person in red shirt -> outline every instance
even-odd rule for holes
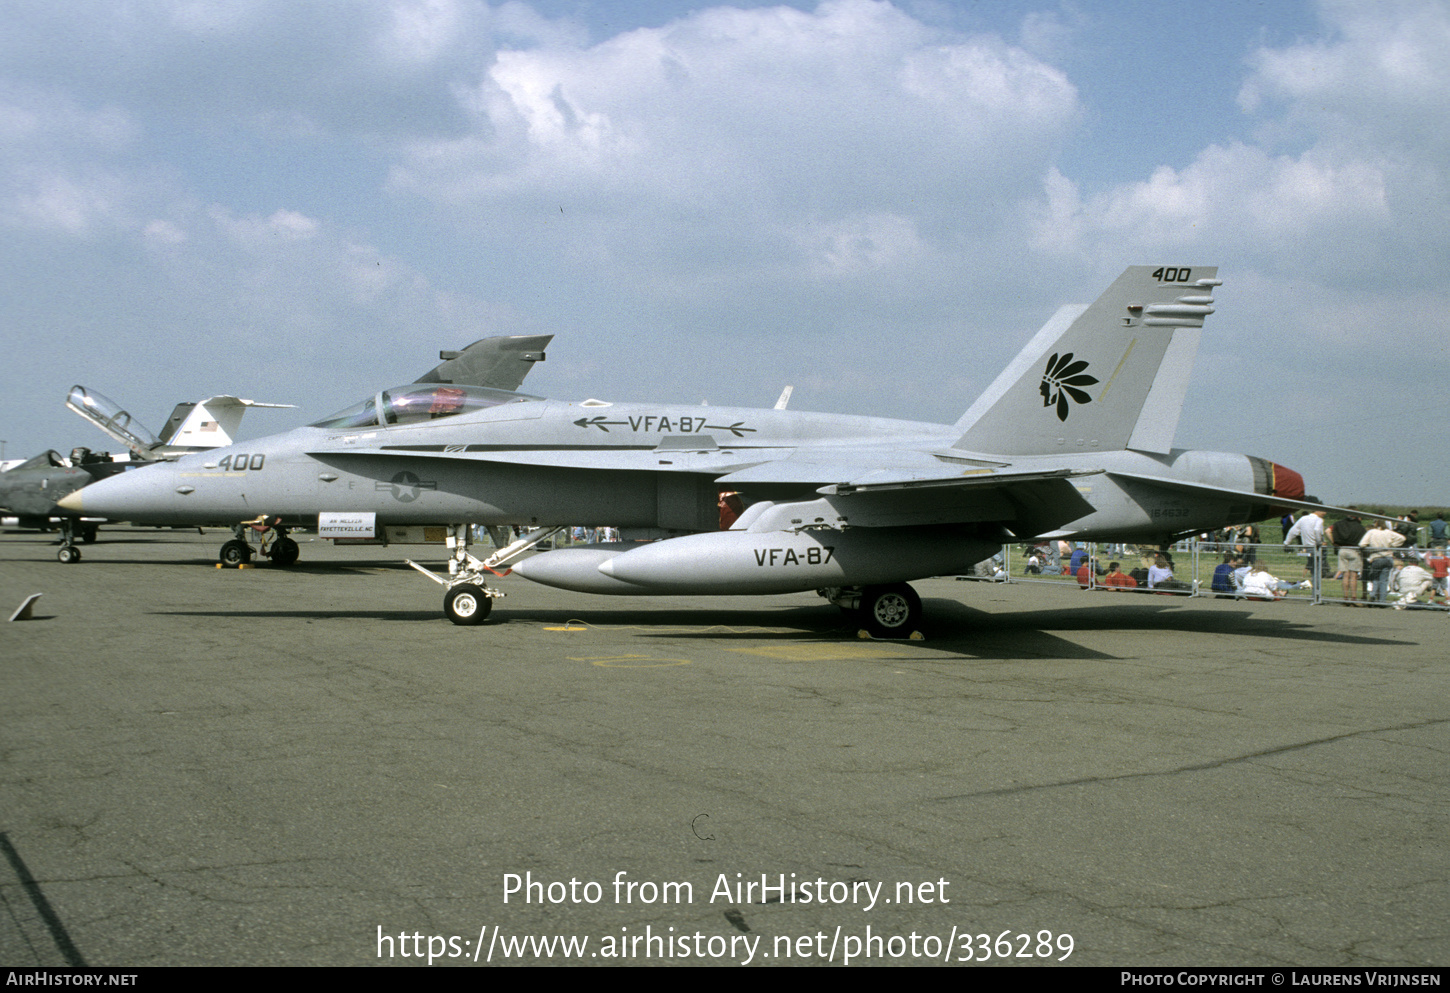
[[[1132,577],[1122,573],[1120,569],[1120,563],[1115,561],[1110,563],[1108,573],[1102,578],[1101,583],[1104,587],[1118,591],[1136,588],[1138,584]]]

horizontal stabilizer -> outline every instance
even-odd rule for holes
[[[1403,518],[1357,509],[1340,507],[1298,499],[1292,499],[1276,495],[1210,485],[1157,476],[1108,470],[1107,475],[1203,496],[1239,498],[1273,508],[1290,509],[1311,512],[1322,510],[1333,516],[1355,515],[1364,518],[1401,522]]]

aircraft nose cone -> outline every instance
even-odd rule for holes
[[[164,498],[173,478],[164,466],[149,466],[131,470],[97,481],[68,495],[56,504],[64,509],[114,521],[131,520],[155,513],[166,513],[170,508],[171,501]]]

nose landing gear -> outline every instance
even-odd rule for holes
[[[249,563],[255,554],[260,553],[269,559],[274,566],[285,568],[295,564],[300,555],[300,549],[296,541],[288,537],[289,528],[281,525],[278,518],[257,518],[259,519],[234,525],[232,529],[234,537],[222,545],[218,557],[221,564],[228,567],[236,567]],[[248,539],[254,536],[257,544],[255,549]]]

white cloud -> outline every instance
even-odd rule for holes
[[[1240,90],[1240,105],[1256,117],[1258,140],[1209,144],[1184,168],[1159,167],[1146,180],[1124,183],[1082,201],[1073,182],[1050,169],[1034,227],[1035,244],[1043,251],[1093,256],[1200,248],[1249,261],[1253,265],[1300,280],[1307,271],[1323,281],[1359,283],[1403,279],[1401,260],[1406,254],[1444,261],[1450,256],[1450,234],[1442,221],[1450,204],[1450,149],[1443,121],[1450,120],[1450,8],[1438,3],[1323,4],[1326,40],[1255,50],[1250,60],[1252,70]]]
[[[55,233],[76,236],[89,236],[98,228],[118,221],[125,195],[124,184],[113,177],[102,174],[75,176],[26,170],[12,178],[0,214],[0,222]]]
[[[1291,114],[1318,119],[1321,126],[1335,122],[1367,130],[1377,140],[1423,142],[1428,136],[1414,134],[1428,115],[1438,114],[1443,121],[1450,110],[1450,9],[1435,0],[1385,0],[1370,4],[1339,0],[1320,4],[1329,36],[1319,41],[1298,43],[1281,48],[1260,48],[1251,58],[1253,72],[1240,91],[1240,104],[1252,112],[1271,102],[1285,102]]]
[[[26,78],[40,86],[62,85],[77,93],[130,105],[146,116],[146,124],[165,131],[189,127],[202,135],[218,127],[265,135],[377,136],[453,133],[462,123],[450,86],[489,54],[488,5],[467,0],[389,0],[336,4],[300,4],[277,0],[156,0],[127,4],[46,4],[19,2],[7,9],[7,31],[0,35],[0,60],[10,78]]]
[[[149,243],[155,245],[179,245],[189,238],[184,230],[171,222],[160,219],[156,219],[148,222],[143,231],[143,237]]]
[[[225,208],[218,206],[212,208],[208,213],[217,226],[234,243],[250,251],[271,251],[281,243],[311,240],[319,234],[319,222],[292,210],[279,210],[268,217],[234,217]]]
[[[814,262],[813,275],[830,278],[854,278],[868,272],[910,262],[924,253],[925,249],[911,219],[891,214],[872,214],[848,218],[835,222],[801,227],[796,230],[796,237],[805,256]]]
[[[465,28],[465,16],[457,0],[396,0],[386,9],[385,26],[379,33],[377,48],[385,57],[413,64],[428,64],[442,57],[458,39]]]
[[[459,142],[418,144],[398,181],[451,201],[583,182],[588,190],[629,188],[633,196],[663,196],[674,202],[717,202],[723,191],[767,196],[777,209],[791,196],[839,201],[920,196],[930,181],[970,182],[988,175],[1011,175],[1024,159],[1053,145],[1076,112],[1075,90],[1059,72],[996,39],[943,39],[888,4],[851,0],[832,0],[811,13],[787,8],[705,10],[660,28],[634,30],[587,49],[564,45],[503,50],[469,97],[477,132]]]
[[[391,173],[392,187],[441,204],[460,227],[485,239],[523,204],[561,204],[574,219],[567,251],[616,276],[620,291],[687,302],[691,286],[706,300],[732,279],[761,287],[789,278],[903,273],[937,253],[958,251],[964,226],[987,236],[1013,220],[1014,200],[1030,196],[1048,156],[1076,124],[1077,91],[1060,71],[994,36],[964,37],[925,26],[888,3],[830,0],[810,12],[787,7],[701,10],[659,28],[640,28],[589,46],[568,38],[503,49],[462,98],[474,127],[462,138],[414,142]],[[546,237],[538,227],[524,237]]]
[[[1035,226],[1036,243],[1045,250],[1077,252],[1091,244],[1110,239],[1116,251],[1143,255],[1222,244],[1228,231],[1256,252],[1290,252],[1301,265],[1306,253],[1323,253],[1322,239],[1389,227],[1390,221],[1385,163],[1355,160],[1332,162],[1316,149],[1299,157],[1271,156],[1260,148],[1234,143],[1208,147],[1183,171],[1162,165],[1145,181],[1122,185],[1082,203],[1075,186],[1054,169],[1046,181],[1046,206]]]

